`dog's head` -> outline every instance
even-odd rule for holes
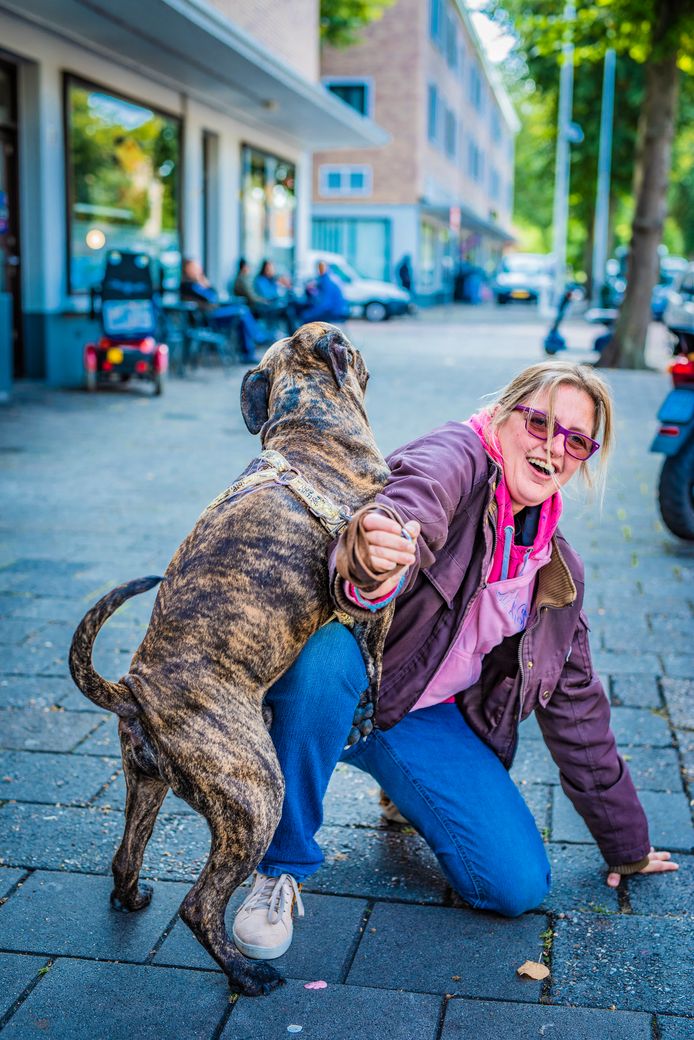
[[[369,374],[361,355],[338,327],[324,322],[314,322],[300,327],[293,336],[274,343],[268,350],[259,365],[244,375],[241,391],[241,408],[245,423],[251,433],[258,434],[270,418],[276,418],[299,407],[302,393],[309,395],[314,404],[322,404],[329,407],[344,394],[363,408],[363,399]]]

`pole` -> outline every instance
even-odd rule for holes
[[[564,10],[564,19],[568,23],[567,36],[562,48],[563,62],[561,67],[556,151],[553,217],[553,252],[556,264],[554,286],[554,305],[558,306],[563,292],[566,275],[566,247],[568,220],[568,197],[569,191],[570,157],[569,125],[571,121],[573,86],[573,49],[571,24],[575,18],[575,9],[572,3],[567,3]]]
[[[607,256],[612,142],[616,56],[614,49],[608,49],[605,54],[601,114],[598,169],[592,264],[592,306],[600,307],[601,291],[605,281],[605,268]]]

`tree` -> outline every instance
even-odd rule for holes
[[[680,76],[694,73],[694,9],[691,0],[590,0],[577,5],[576,17],[569,27],[565,20],[562,0],[544,0],[529,11],[527,0],[489,0],[486,13],[512,27],[529,58],[558,56],[567,30],[573,33],[576,64],[599,61],[609,47],[645,67],[645,91],[639,114],[639,143],[637,147],[635,185],[636,204],[632,226],[627,275],[627,288],[612,340],[600,359],[602,365],[635,368],[644,367],[645,340],[650,317],[650,298],[657,275],[657,248],[662,240]]]
[[[338,47],[347,47],[359,42],[359,31],[368,24],[381,18],[385,10],[398,0],[320,0],[320,30],[322,42]]]

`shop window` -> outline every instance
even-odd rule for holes
[[[456,152],[457,124],[454,112],[446,108],[445,123],[445,147],[446,153],[449,158],[454,159]]]
[[[371,168],[366,165],[358,165],[344,164],[340,165],[322,164],[319,170],[319,191],[322,196],[367,196],[371,194],[371,183],[372,179]]]
[[[241,253],[254,268],[265,258],[272,260],[279,271],[288,274],[293,271],[295,243],[296,175],[294,164],[274,155],[260,151],[245,144],[242,149],[242,190]]]
[[[370,82],[362,79],[340,79],[324,78],[323,82],[327,89],[360,114],[364,116],[372,116],[372,91]]]
[[[142,251],[159,260],[164,288],[176,288],[180,277],[180,188],[181,121],[175,117],[70,77],[66,77],[66,96],[68,215],[68,282],[70,294],[85,293],[102,279],[105,249]]]
[[[439,117],[439,100],[437,88],[432,84],[428,84],[427,126],[428,140],[433,143],[437,143],[439,131],[438,129]]]

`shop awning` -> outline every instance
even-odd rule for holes
[[[359,114],[320,85],[306,79],[204,0],[65,0],[0,0],[0,7],[42,27],[211,106],[238,118],[241,122],[292,137],[301,147],[316,150],[378,146],[386,143],[389,135],[372,121]]]
[[[430,204],[423,200],[420,211],[423,216],[428,216],[447,227],[453,227],[458,223],[461,230],[472,232],[505,243],[515,242],[515,237],[512,232],[504,228],[492,219],[477,213],[464,203],[458,202],[450,206],[445,206],[438,204]],[[457,214],[451,211],[458,210]]]

